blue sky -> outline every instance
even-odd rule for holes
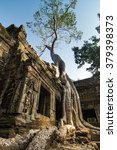
[[[65,61],[66,65],[66,69],[69,76],[74,80],[87,78],[91,76],[91,73],[87,72],[86,69],[86,65],[82,68],[81,69],[77,69],[77,66],[74,61],[74,57],[71,48],[75,46],[81,47],[83,43],[84,40],[88,40],[92,35],[97,35],[97,33],[95,29],[95,27],[99,25],[99,20],[97,16],[97,12],[98,14],[100,10],[98,9],[100,8],[99,4],[99,0],[78,0],[77,7],[76,6],[77,25],[79,30],[83,31],[83,35],[81,40],[77,42],[71,42],[71,44],[67,45],[69,44],[61,43],[59,46],[56,51],[62,58]],[[39,37],[31,33],[31,32],[26,26],[26,22],[28,21],[32,21],[33,17],[33,15],[38,8],[39,6],[39,1],[41,0],[1,0],[0,3],[0,21],[2,24],[2,25],[6,27],[10,25],[11,24],[15,24],[16,26],[20,26],[22,23],[25,27],[27,32],[27,39],[30,44],[36,49],[36,47],[39,43]],[[42,59],[46,60],[47,61],[52,62],[50,56],[49,51],[44,51],[46,52],[42,55]]]

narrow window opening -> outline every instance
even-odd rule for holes
[[[62,117],[63,112],[62,111],[62,103],[60,98],[58,97],[56,97],[56,122],[58,123]]]
[[[48,117],[50,117],[50,93],[45,87],[41,85],[40,92],[39,103],[37,113],[39,113]]]

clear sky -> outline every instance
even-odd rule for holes
[[[81,47],[83,45],[83,41],[86,40],[87,40],[93,35],[97,35],[97,33],[95,29],[95,27],[99,25],[99,20],[96,14],[100,12],[99,8],[100,8],[99,4],[99,0],[78,0],[77,6],[76,9],[77,23],[78,29],[82,31],[83,33],[82,39],[76,43],[77,42],[71,42],[71,44],[67,45],[69,44],[61,43],[59,46],[56,51],[62,58],[65,61],[66,65],[66,69],[69,76],[74,80],[87,78],[91,76],[91,73],[90,73],[86,71],[86,66],[80,69],[77,69],[77,65],[75,64],[74,59],[73,53],[71,49],[72,48],[75,46]],[[27,39],[30,44],[36,51],[36,47],[39,43],[39,37],[31,33],[30,28],[29,30],[26,26],[26,22],[31,21],[32,21],[33,17],[33,13],[34,14],[36,10],[38,10],[40,0],[1,0],[0,3],[0,21],[2,24],[2,25],[6,27],[10,25],[11,24],[16,24],[14,25],[19,26],[22,24],[25,26],[27,34]],[[44,51],[46,52],[42,55],[42,59],[43,59],[46,61],[52,62],[50,56],[49,51]]]

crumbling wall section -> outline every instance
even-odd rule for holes
[[[0,26],[0,128],[4,128],[6,132],[13,128],[18,131],[17,127],[22,126],[26,127],[26,123],[28,128],[37,128],[41,125],[54,125],[56,122],[56,110],[55,105],[56,97],[61,97],[62,89],[61,85],[55,80],[55,76],[56,70],[53,66],[41,60],[38,56],[34,49],[30,46],[26,40],[26,33],[22,24],[19,28],[14,25],[12,25],[5,29],[1,24]],[[38,113],[38,108],[40,104],[40,100],[41,86],[45,87],[49,94],[49,100],[47,109],[45,114]],[[48,113],[48,117],[44,115]]]
[[[81,104],[83,115],[86,120],[87,121],[92,124],[98,126],[99,126],[100,122],[100,83],[99,76],[97,77],[98,76],[93,76],[93,77],[81,80],[75,81],[74,83],[79,94],[80,98]]]

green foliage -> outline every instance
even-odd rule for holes
[[[78,64],[78,68],[82,67],[85,63],[91,64],[90,65],[90,67],[86,69],[89,71],[93,73],[94,74],[95,74],[99,71],[100,65],[100,48],[99,43],[100,39],[95,36],[92,36],[92,38],[88,40],[91,40],[89,41],[84,41],[84,43],[82,47],[81,48],[75,47],[72,49],[74,53],[75,61],[76,64]],[[99,34],[100,30],[100,26],[96,27],[96,29]]]
[[[40,1],[38,12],[37,10],[34,15],[34,20],[31,22],[27,22],[27,26],[35,33],[38,34],[41,40],[40,46],[41,45],[48,45],[53,44],[55,47],[55,43],[56,41],[60,42],[60,40],[64,40],[65,42],[70,43],[72,39],[78,40],[81,36],[82,33],[81,32],[77,30],[76,26],[77,20],[76,22],[76,17],[74,11],[77,1],[78,0],[69,0],[68,4],[66,4],[64,0],[42,0],[44,1]]]

